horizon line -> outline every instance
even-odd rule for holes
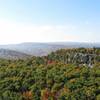
[[[82,41],[52,41],[44,42],[32,41],[27,41],[29,42],[25,42],[13,43],[4,43],[0,44],[1,45],[14,45],[18,44],[31,43],[42,43],[40,44],[44,43],[42,44],[55,43],[79,43],[92,44],[100,44],[100,42],[94,42]]]

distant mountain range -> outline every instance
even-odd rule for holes
[[[33,43],[29,42],[29,43],[14,44],[6,45],[0,45],[0,58],[22,58],[30,56],[28,55],[35,56],[42,56],[46,55],[51,52],[54,51],[58,50],[58,49],[73,48],[78,48],[82,47],[87,48],[99,47],[100,49],[100,43],[86,43],[70,42],[60,42],[44,43]]]

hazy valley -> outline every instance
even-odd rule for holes
[[[26,57],[29,56],[45,56],[54,51],[61,49],[76,48],[91,48],[95,47],[96,48],[100,48],[100,43],[86,43],[70,42],[59,42],[43,43],[29,43],[31,42],[27,43],[15,44],[4,45],[0,45],[0,57],[7,58],[22,58],[26,56]]]

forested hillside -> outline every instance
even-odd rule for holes
[[[48,54],[47,58],[52,61],[61,62],[66,64],[71,63],[71,64],[84,65],[82,64],[87,65],[89,65],[87,66],[92,67],[93,64],[100,62],[100,49],[98,48],[89,48],[91,49],[87,48],[89,49],[80,48],[78,49],[69,49],[65,50],[67,49],[62,49],[55,52],[52,52],[49,56]]]
[[[39,57],[34,57],[26,59],[9,60],[1,59],[0,60],[0,100],[100,100],[100,50],[99,48],[87,49],[82,48],[78,49],[62,49],[55,52],[53,52],[47,56]]]

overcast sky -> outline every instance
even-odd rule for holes
[[[27,42],[55,42],[59,41],[59,42],[63,41],[88,42],[100,42],[100,0],[0,0],[0,44],[5,44]]]

